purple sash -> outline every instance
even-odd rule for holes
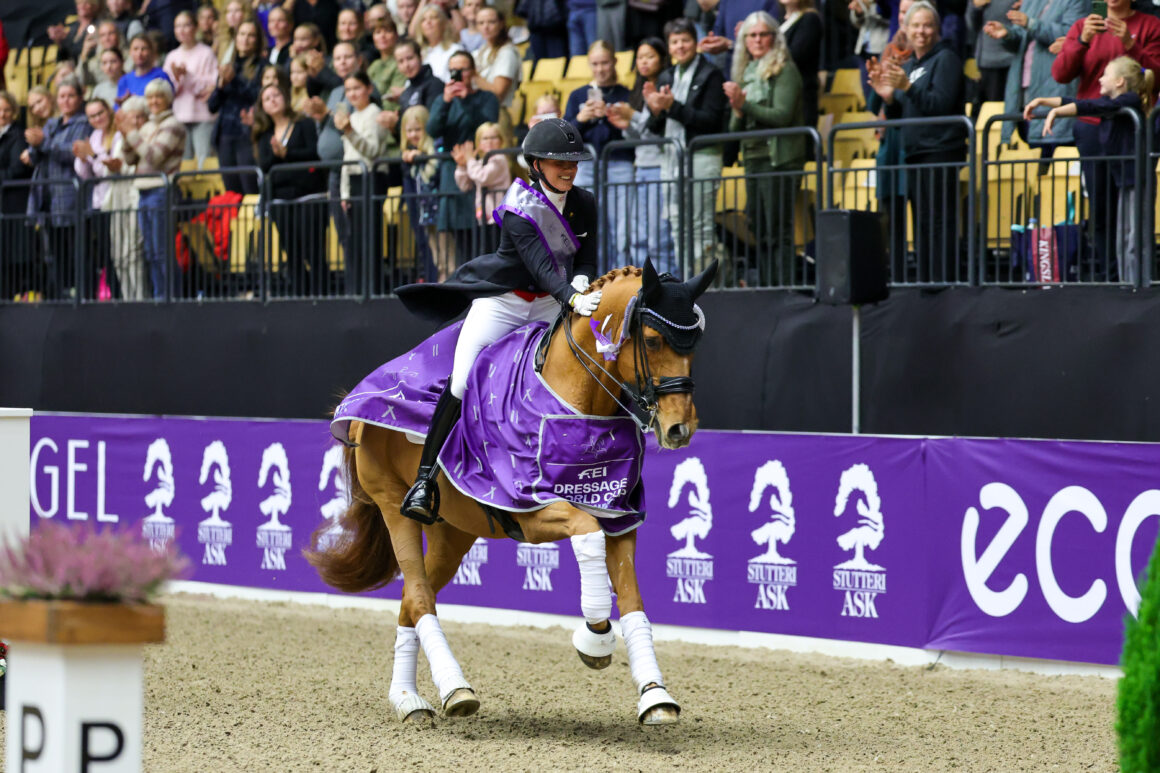
[[[580,248],[580,244],[567,221],[546,196],[518,177],[506,193],[503,202],[493,211],[493,217],[497,225],[502,226],[503,212],[510,212],[532,223],[552,258],[555,271],[565,280],[569,279],[565,267]]]
[[[606,533],[621,534],[637,527],[645,518],[641,473],[645,441],[633,420],[627,416],[600,417],[580,415],[551,391],[534,368],[536,346],[547,329],[547,323],[533,323],[512,332],[480,353],[469,377],[462,405],[462,419],[451,432],[438,460],[450,482],[465,495],[499,509],[523,512],[536,510],[562,499],[597,517]],[[449,379],[460,324],[438,332],[411,351],[382,366],[357,385],[336,409],[331,432],[345,441],[351,419],[425,436],[439,395]]]

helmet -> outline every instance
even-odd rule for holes
[[[530,161],[535,158],[564,161],[588,161],[594,157],[585,147],[579,132],[573,125],[560,118],[551,118],[538,123],[529,130],[522,145],[523,155]]]

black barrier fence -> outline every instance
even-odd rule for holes
[[[1073,146],[1045,149],[1001,136],[1022,117],[1004,114],[989,118],[978,137],[970,120],[959,116],[837,124],[823,140],[812,128],[797,128],[700,136],[686,146],[671,138],[626,140],[606,144],[590,169],[600,212],[599,270],[651,258],[660,270],[689,276],[715,257],[723,262],[717,286],[809,288],[814,284],[816,212],[829,207],[883,212],[888,222],[891,281],[896,285],[1043,285],[1066,283],[1147,286],[1158,273],[1155,228],[1156,170],[1160,152],[1148,122],[1124,109],[1115,119],[1131,122],[1136,134],[1133,153],[1080,156]],[[401,161],[277,164],[264,176],[258,168],[208,169],[160,175],[6,182],[3,191],[23,190],[33,202],[28,211],[0,214],[0,302],[45,302],[267,300],[283,298],[368,298],[388,295],[403,283],[444,279],[468,258],[497,248],[500,233],[490,216],[505,191],[484,189],[447,153]],[[893,143],[897,152],[908,128],[960,127],[962,151],[906,158],[879,151]],[[806,163],[776,166],[767,161],[776,143],[805,142]],[[258,180],[259,195],[230,194],[225,181],[249,175]],[[514,148],[489,152],[481,161],[507,157],[513,174],[526,175]],[[629,150],[652,161],[642,166],[621,160]],[[726,165],[740,147],[740,162]]]
[[[840,154],[850,157],[850,167],[830,166],[826,200],[828,207],[882,212],[888,220],[890,280],[894,284],[942,285],[971,284],[977,280],[976,223],[976,144],[974,124],[963,115],[932,118],[900,119],[886,121],[845,123],[834,126],[828,138],[828,157],[834,159]],[[961,128],[964,143],[951,152],[933,152],[894,162],[891,158],[860,159],[839,150],[843,144],[865,144],[866,134],[881,131],[885,145],[904,144],[907,130],[941,128],[949,132]]]

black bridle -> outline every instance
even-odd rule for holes
[[[653,377],[644,343],[642,314],[648,311],[643,304],[643,290],[637,294],[628,322],[629,334],[624,340],[638,339],[633,353],[635,378],[635,385],[620,379],[584,350],[576,341],[572,332],[571,319],[573,312],[564,309],[561,314],[567,342],[572,353],[589,374],[638,425],[644,431],[648,431],[656,421],[659,398],[669,394],[693,394],[695,386],[693,379],[687,376],[671,376]],[[589,363],[606,376],[618,383],[638,409],[647,415],[649,421],[643,422],[608,389],[600,378],[590,367]]]

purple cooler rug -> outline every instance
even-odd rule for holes
[[[463,493],[481,503],[507,511],[533,511],[557,501],[567,501],[600,519],[606,533],[621,534],[637,527],[646,517],[641,479],[644,440],[634,420],[626,415],[603,417],[580,414],[557,396],[535,370],[535,352],[549,325],[539,321],[519,328],[485,349],[476,360],[464,394],[461,417],[440,453],[439,463],[450,482]],[[338,440],[347,441],[350,421],[356,420],[425,437],[438,398],[450,379],[460,322],[436,333],[409,352],[385,363],[357,385],[336,409],[330,430]]]

